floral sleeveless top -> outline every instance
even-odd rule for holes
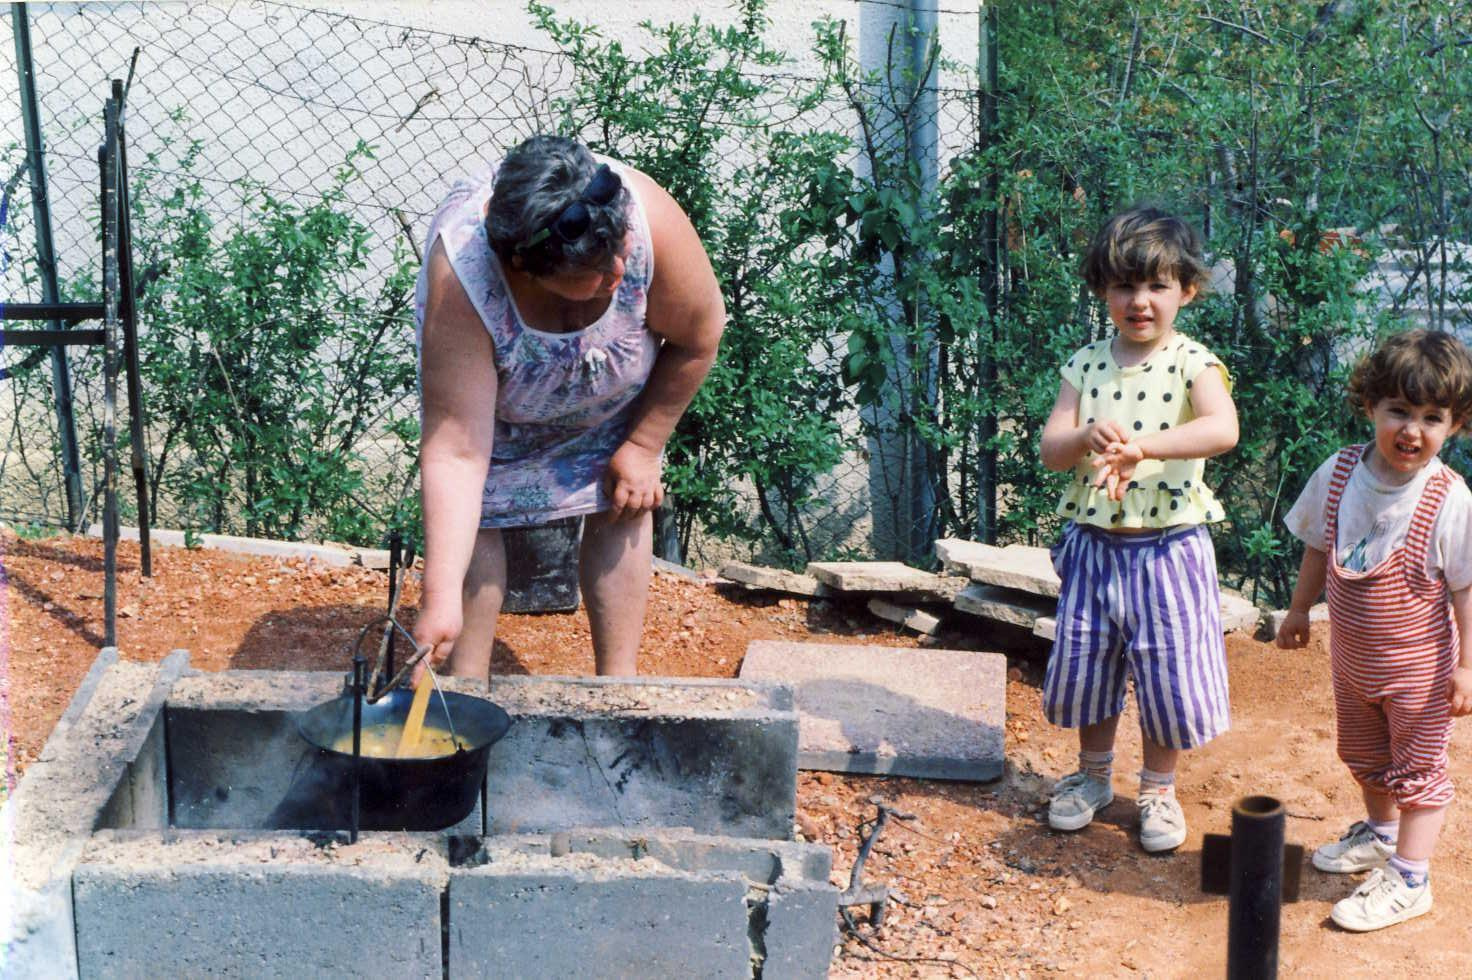
[[[534,525],[605,510],[612,506],[602,481],[610,458],[627,437],[636,401],[648,378],[662,342],[646,325],[647,292],[654,267],[646,215],[624,167],[605,160],[618,172],[629,192],[629,249],[623,278],[602,317],[580,331],[550,333],[527,326],[517,309],[485,232],[484,216],[494,183],[494,167],[455,183],[433,217],[425,245],[426,256],[440,237],[454,272],[493,340],[498,386],[492,455],[482,499],[481,528]],[[427,270],[421,269],[415,296],[416,348],[421,343],[427,288]]]

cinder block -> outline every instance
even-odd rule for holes
[[[0,960],[9,976],[76,976],[77,964],[70,877],[87,838],[102,819],[135,761],[143,754],[157,725],[168,688],[187,663],[187,654],[176,652],[157,665],[118,660],[116,649],[102,650],[42,751],[0,813],[0,828],[10,845],[8,873],[0,884],[0,910],[10,910],[0,924]]]
[[[134,836],[100,832],[89,845],[74,875],[77,959],[82,977],[142,978],[209,975],[289,978],[385,976],[442,977],[440,898],[449,874],[445,860],[411,835],[371,835],[355,845],[319,845],[300,835],[225,836],[207,833]]]
[[[653,860],[613,859],[574,853],[555,858],[493,849],[481,867],[451,869],[449,892],[449,975],[459,980],[477,977],[751,977],[752,947],[748,936],[747,883],[739,874],[727,872],[679,872]]]
[[[764,957],[762,980],[805,980],[827,976],[837,938],[838,890],[827,883],[781,880],[770,890],[767,901],[766,924],[762,939]]]
[[[489,827],[492,833],[538,833],[593,826],[688,827],[702,833],[783,839],[789,836],[795,813],[798,722],[789,691],[777,685],[710,679],[496,677],[491,696],[516,719],[508,735],[490,750],[488,780]]]

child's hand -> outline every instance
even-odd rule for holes
[[[1085,427],[1087,448],[1091,452],[1098,454],[1104,453],[1111,444],[1118,443],[1124,443],[1128,441],[1128,435],[1119,424],[1111,420],[1106,419],[1091,423]]]
[[[1458,667],[1453,672],[1449,680],[1448,691],[1448,698],[1452,716],[1464,716],[1472,713],[1472,667]]]
[[[1277,632],[1275,640],[1278,647],[1285,649],[1292,649],[1301,648],[1307,645],[1310,632],[1310,621],[1307,613],[1289,610]]]
[[[1144,459],[1144,452],[1139,446],[1117,441],[1109,444],[1092,462],[1092,466],[1099,471],[1094,483],[1094,487],[1105,487],[1110,500],[1121,501],[1138,463]]]

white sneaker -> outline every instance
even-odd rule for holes
[[[1141,789],[1137,801],[1139,812],[1140,844],[1148,852],[1155,853],[1172,850],[1179,847],[1185,841],[1187,834],[1185,818],[1172,786],[1156,789]]]
[[[1415,888],[1409,887],[1399,873],[1386,867],[1375,868],[1367,879],[1348,897],[1335,904],[1330,918],[1343,929],[1356,932],[1365,932],[1381,929],[1427,913],[1432,909],[1432,896],[1429,878],[1422,886]]]
[[[1080,771],[1064,777],[1055,786],[1049,807],[1048,822],[1053,829],[1068,831],[1078,830],[1088,825],[1096,814],[1113,802],[1114,794],[1111,786]]]
[[[1347,832],[1336,842],[1320,846],[1312,855],[1312,866],[1322,871],[1332,873],[1355,873],[1374,869],[1383,865],[1395,852],[1395,844],[1386,842],[1364,821],[1357,821],[1351,825]]]

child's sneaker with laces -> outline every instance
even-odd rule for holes
[[[1331,912],[1331,918],[1338,926],[1349,931],[1364,932],[1381,929],[1427,913],[1432,909],[1432,896],[1429,880],[1418,887],[1410,887],[1398,872],[1386,867],[1379,867],[1348,897],[1335,904]]]
[[[1057,830],[1071,831],[1081,829],[1089,824],[1097,812],[1101,811],[1113,801],[1114,795],[1110,785],[1079,771],[1064,777],[1055,786],[1049,807],[1048,820],[1050,827]]]
[[[1141,788],[1138,798],[1140,844],[1148,852],[1155,853],[1172,850],[1184,843],[1187,835],[1185,818],[1172,786],[1149,789]]]
[[[1387,841],[1379,835],[1364,821],[1357,821],[1351,825],[1347,832],[1336,842],[1324,845],[1315,850],[1312,856],[1312,865],[1319,870],[1330,873],[1355,873],[1374,869],[1383,865],[1395,852],[1395,844]]]

